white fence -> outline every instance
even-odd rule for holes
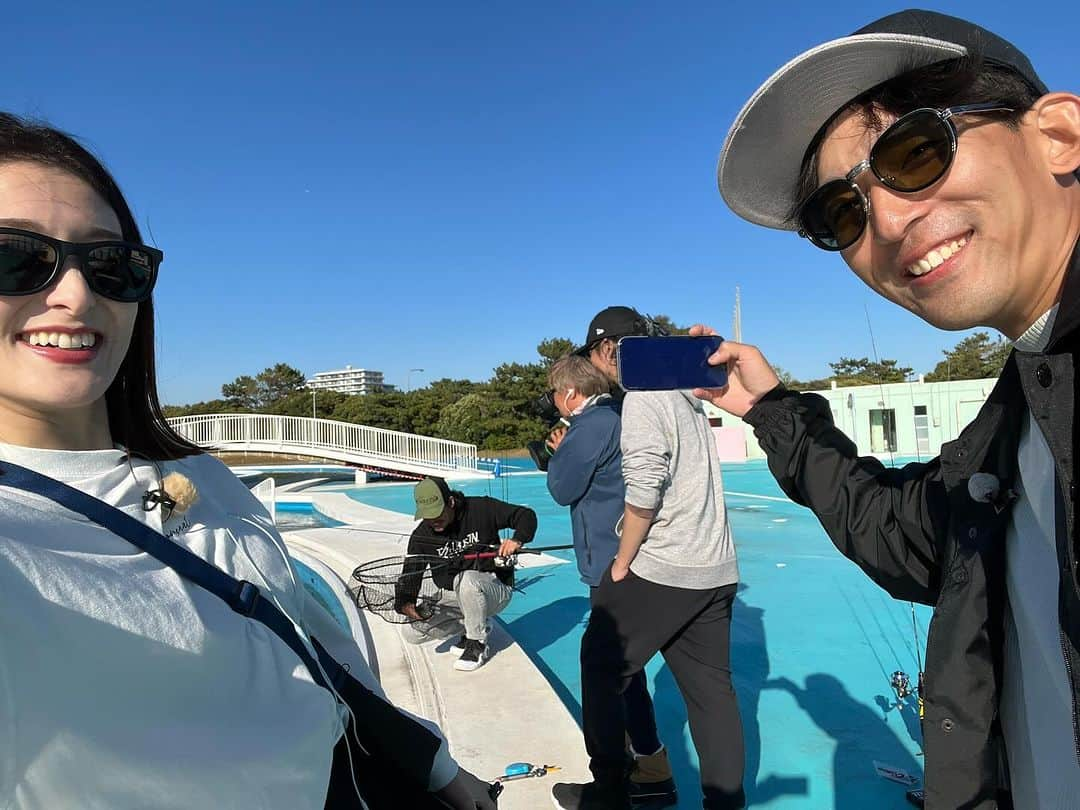
[[[169,419],[169,424],[182,435],[197,444],[221,450],[262,451],[314,456],[423,474],[432,473],[483,474],[477,468],[477,449],[474,445],[324,419],[254,414],[219,414],[187,416]]]
[[[276,524],[276,483],[274,477],[268,477],[252,488],[252,492],[268,511],[272,523]]]

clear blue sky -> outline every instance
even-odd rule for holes
[[[82,137],[104,158],[125,189],[146,235],[167,254],[157,294],[162,401],[177,404],[219,396],[221,383],[284,361],[309,374],[347,364],[383,370],[388,382],[404,386],[411,367],[413,388],[444,376],[484,380],[501,361],[533,361],[537,342],[556,335],[579,341],[591,316],[604,305],[625,304],[684,323],[703,320],[729,332],[735,286],[742,287],[744,338],[800,378],[823,376],[839,356],[873,356],[865,311],[868,307],[879,354],[926,372],[963,334],[939,332],[867,291],[840,262],[787,233],[750,226],[727,211],[715,187],[715,160],[728,127],[745,99],[774,69],[799,51],[903,7],[892,3],[595,3],[554,1],[543,3],[217,3],[27,4],[5,11],[3,108],[41,117]],[[981,22],[1024,48],[1052,89],[1080,90],[1075,57],[1080,8],[1073,2],[962,2],[936,8]]]

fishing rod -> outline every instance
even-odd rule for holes
[[[913,639],[917,662],[917,680],[915,691],[918,714],[920,721],[924,715],[924,677],[914,602],[909,600],[913,630]],[[887,400],[885,393],[881,364],[872,327],[868,306],[864,302],[864,309],[875,363],[878,370],[878,383],[883,406]],[[909,676],[901,669],[892,674],[890,685],[897,695],[898,703],[904,700],[912,694]],[[895,468],[895,459],[893,453],[893,443],[886,437],[890,466]],[[916,457],[921,463],[921,453],[918,447],[918,432],[916,428]]]
[[[574,549],[573,543],[566,545],[562,545],[531,548],[527,548],[523,547],[514,552],[513,555],[526,554],[538,554],[549,551]],[[495,558],[501,556],[498,552],[478,552],[459,555],[461,559],[468,560]]]
[[[369,533],[382,534],[394,537],[407,538],[411,537],[412,532],[400,532],[366,527],[352,526],[342,526],[340,527],[334,527],[336,531],[348,533]],[[563,545],[530,549],[526,548],[522,548],[518,553],[540,553],[544,551],[573,549],[575,547],[571,544]],[[486,545],[483,547],[494,548],[498,546]]]

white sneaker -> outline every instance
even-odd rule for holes
[[[451,651],[459,657],[461,656],[465,649],[468,638],[464,632],[451,646]],[[490,636],[492,629],[492,624],[489,620],[485,625],[485,632],[487,636]]]
[[[464,649],[460,657],[454,664],[454,669],[462,671],[472,671],[477,669],[487,660],[487,648],[484,643],[470,639],[466,639]]]

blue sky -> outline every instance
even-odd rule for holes
[[[736,285],[741,288],[744,338],[800,378],[823,376],[839,356],[872,356],[867,310],[879,354],[927,372],[964,334],[940,332],[872,294],[840,262],[790,234],[751,226],[727,211],[715,187],[715,161],[725,134],[739,107],[765,77],[797,52],[903,7],[887,4],[553,2],[485,3],[32,4],[6,14],[3,109],[40,117],[82,137],[112,168],[135,210],[146,237],[167,253],[157,296],[162,401],[177,404],[219,396],[221,383],[283,361],[310,373],[350,365],[383,370],[390,383],[420,385],[443,376],[486,379],[501,361],[534,361],[536,343],[547,337],[581,338],[592,314],[608,304],[625,304],[684,323],[705,321],[728,333]],[[1080,12],[1074,3],[965,2],[932,7],[972,19],[1006,36],[1028,53],[1050,88],[1079,91],[1074,47]]]

